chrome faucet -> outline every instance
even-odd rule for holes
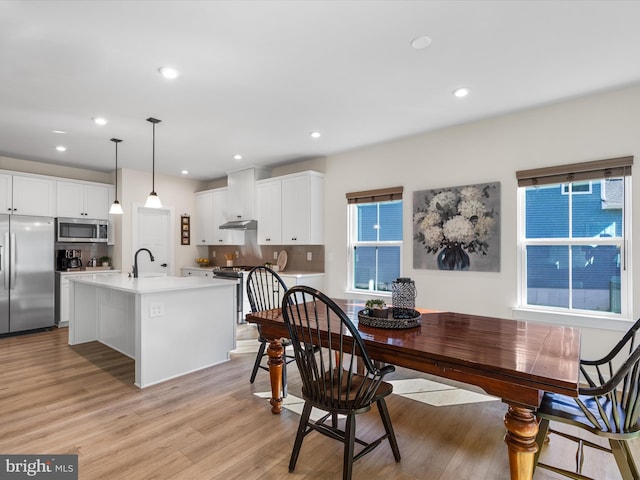
[[[141,251],[147,251],[149,255],[152,262],[155,260],[153,255],[149,249],[145,248],[140,248],[135,252],[134,259],[133,272],[133,276],[134,278],[138,278],[138,263],[137,259],[138,255]]]

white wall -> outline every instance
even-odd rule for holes
[[[328,157],[325,172],[325,246],[326,288],[331,297],[344,297],[347,284],[347,212],[345,196],[347,192],[402,185],[404,189],[404,242],[402,275],[415,279],[418,293],[417,303],[423,307],[507,318],[511,318],[517,300],[516,203],[517,184],[514,172],[518,170],[637,154],[640,150],[640,86],[633,87],[449,128]],[[501,182],[501,271],[497,273],[413,270],[412,192],[421,190],[495,181]],[[587,353],[605,350],[622,334],[616,331],[603,332],[583,329],[583,347]],[[637,258],[632,261],[635,281],[633,318],[637,318],[640,298],[640,264]],[[633,179],[635,218],[640,210],[640,162]],[[640,221],[636,221],[633,227],[634,246],[640,244]]]
[[[113,183],[113,172],[101,172],[64,166],[43,163],[0,156],[0,169],[3,169],[42,175],[47,175],[78,180],[98,182],[101,183]]]
[[[161,200],[163,207],[172,207],[174,212],[173,226],[174,230],[175,253],[173,274],[179,276],[181,267],[188,266],[195,266],[195,258],[207,255],[207,248],[194,245],[193,241],[196,224],[196,205],[194,192],[198,190],[199,182],[182,178],[166,176],[155,174],[155,190]],[[116,245],[113,252],[114,264],[120,267],[124,273],[130,271],[133,263],[132,232],[132,204],[144,204],[152,186],[151,172],[144,172],[128,169],[122,169],[119,179],[120,201],[123,207],[124,215],[116,219]],[[191,245],[183,247],[180,243],[180,231],[179,227],[180,217],[183,213],[191,215],[192,240]]]

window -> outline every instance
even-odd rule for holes
[[[562,193],[566,195],[569,194],[575,195],[578,194],[592,194],[592,185],[590,181],[586,182],[576,182],[568,184],[563,182],[562,187]]]
[[[349,226],[349,247],[350,251],[348,281],[350,291],[367,291],[390,292],[394,280],[401,276],[402,244],[402,187],[390,189],[347,194]]]
[[[630,233],[630,176],[633,156],[537,170],[517,172],[519,184],[519,297],[521,306],[544,310],[588,314],[598,313],[613,316],[628,317],[630,310],[627,289],[630,263],[625,249]]]

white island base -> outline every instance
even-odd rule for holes
[[[69,344],[73,345],[93,341],[98,341],[134,359],[135,363],[135,385],[142,388],[229,360],[229,352],[235,348],[236,311],[235,284],[226,280],[218,280],[206,278],[174,277],[129,278],[125,275],[115,275],[85,276],[71,279],[70,300]]]

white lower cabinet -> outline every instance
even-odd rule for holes
[[[108,271],[76,272],[55,272],[55,323],[57,327],[68,327],[70,311],[69,296],[69,288],[70,290],[69,277],[72,275],[105,275],[109,274],[120,273],[120,270],[106,270]]]
[[[324,273],[284,273],[279,273],[279,275],[288,288],[298,285],[305,285],[316,289],[323,292],[324,290]]]
[[[181,268],[181,275],[184,277],[192,276],[203,277],[208,277],[212,278],[214,276],[212,270],[213,269],[203,269],[193,267],[195,268]]]

